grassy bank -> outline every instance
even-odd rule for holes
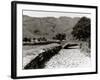
[[[89,41],[84,41],[80,43],[80,48],[82,52],[84,52],[85,55],[89,57],[91,56],[91,46]]]
[[[54,47],[50,49],[50,48],[46,50],[46,51],[41,53],[34,59],[23,68],[25,69],[40,69],[45,67],[45,63],[48,61],[49,61],[50,58],[55,55],[60,51],[61,47],[62,46],[58,46]]]

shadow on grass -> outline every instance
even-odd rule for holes
[[[56,46],[58,47],[54,47],[53,49],[50,49],[42,53],[41,53],[34,59],[28,64],[23,68],[25,69],[41,69],[45,67],[45,63],[51,59],[54,55],[58,54],[58,53],[61,49],[63,47],[60,46]]]

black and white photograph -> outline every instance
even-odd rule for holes
[[[13,2],[12,5],[12,15],[13,13],[12,20],[12,36],[13,42],[12,49],[12,77],[15,78],[20,78],[39,77],[54,76],[67,75],[88,74],[93,74],[97,73],[97,41],[96,43],[97,35],[97,8],[96,6],[67,5],[61,4],[52,4],[28,2]]]
[[[90,67],[91,65],[91,18],[89,13],[75,13],[67,12],[69,13],[57,12],[53,12],[47,11],[49,12],[43,11],[39,11],[23,10],[23,32],[23,69],[41,69],[64,68],[69,68],[86,67]]]

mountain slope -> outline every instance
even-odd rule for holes
[[[41,36],[48,38],[46,39],[51,39],[55,34],[64,32],[65,34],[69,36],[72,30],[72,29],[79,20],[81,18],[76,17],[78,18],[74,18],[62,16],[58,18],[54,17],[30,17],[26,15],[23,15],[23,37],[32,37],[30,38],[35,37],[43,37]]]

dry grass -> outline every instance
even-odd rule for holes
[[[91,48],[89,48],[89,43],[87,42],[81,42],[80,47],[81,51],[84,52],[85,55],[89,57],[91,56]]]
[[[28,63],[29,65],[30,61],[32,61],[34,59],[40,54],[46,51],[48,51],[48,49],[51,49],[57,46],[59,46],[59,44],[55,43],[51,44],[45,45],[39,45],[27,46],[23,46],[23,69]]]

